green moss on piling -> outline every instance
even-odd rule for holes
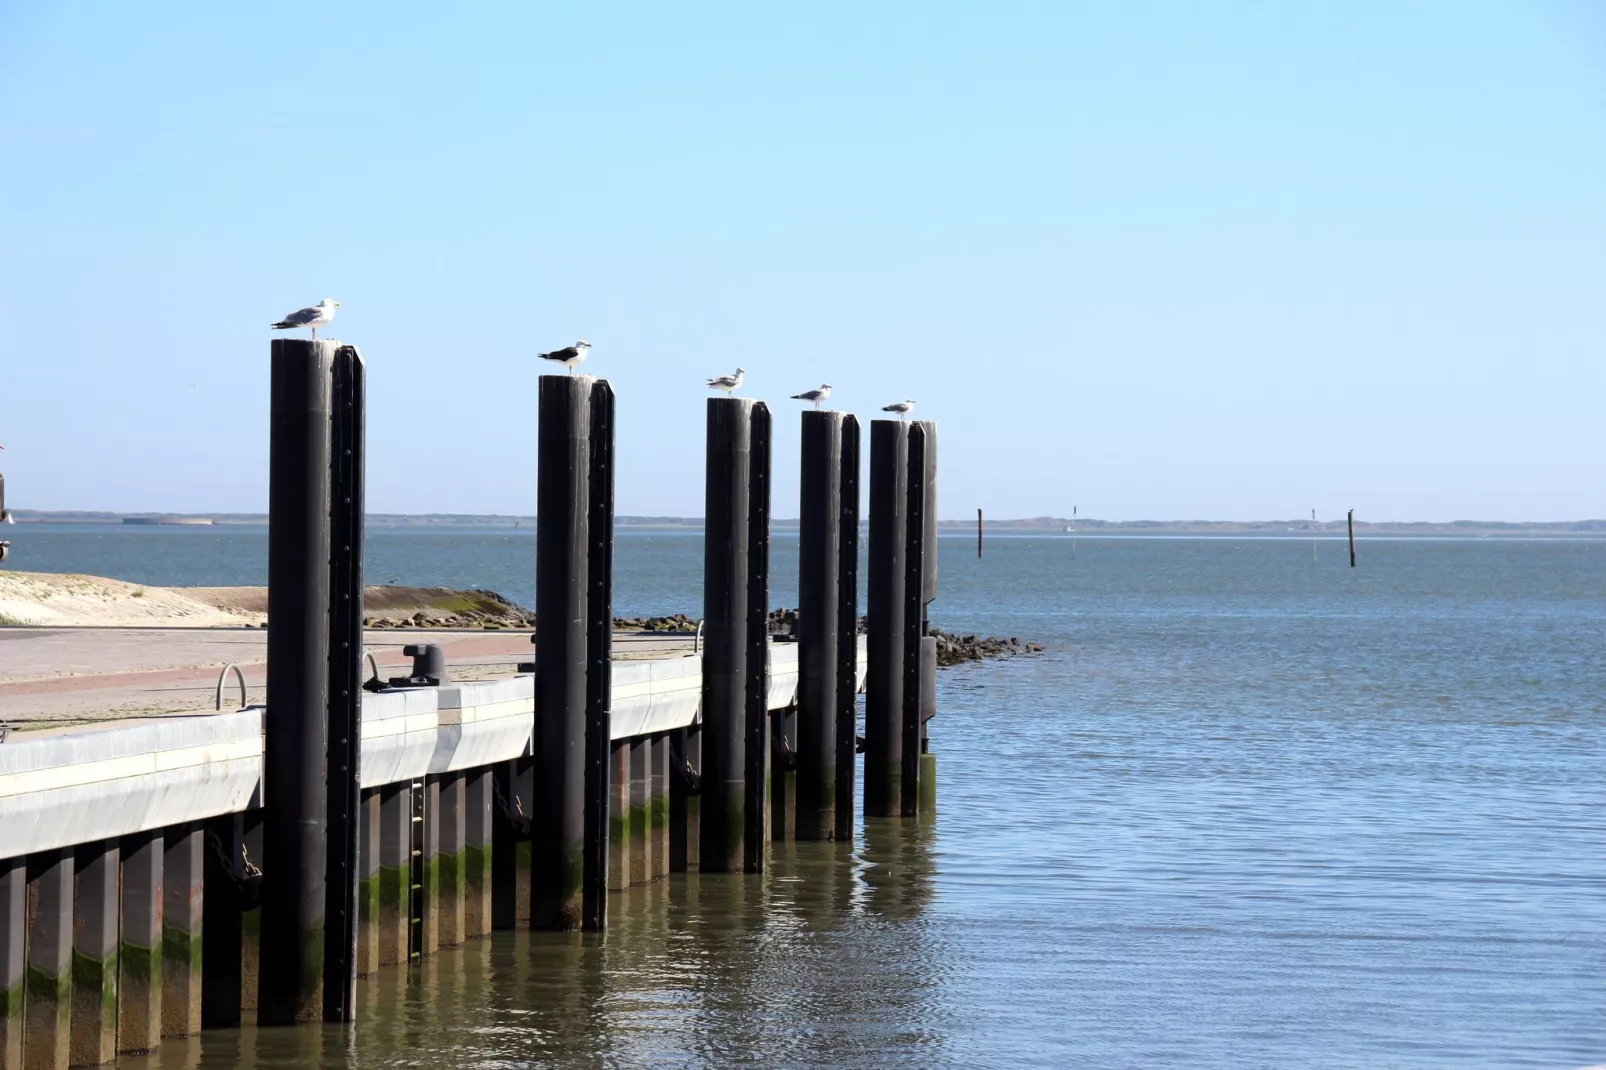
[[[176,964],[182,968],[190,969],[198,975],[201,968],[202,956],[202,944],[200,932],[191,933],[176,926],[163,924],[162,955],[164,962]]]

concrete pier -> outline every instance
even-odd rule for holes
[[[202,945],[205,857],[205,831],[197,824],[170,825],[163,834],[162,978],[162,1036],[186,1037],[202,1030]]]
[[[465,774],[448,772],[438,779],[438,833],[436,888],[437,942],[440,947],[456,947],[466,939],[465,917],[466,839],[467,831]]]
[[[101,1065],[115,1060],[117,1052],[119,904],[119,849],[116,843],[103,841],[81,847],[76,852],[74,881],[71,1040],[71,1060],[74,1065]]]
[[[380,791],[376,789],[363,790],[359,810],[360,825],[359,834],[357,908],[358,912],[357,949],[357,973],[362,976],[374,973],[381,965],[378,939],[381,897],[380,881],[381,835],[382,825]]]
[[[464,934],[468,939],[488,935],[492,927],[492,898],[491,857],[493,833],[494,783],[492,769],[480,768],[465,772],[465,830],[463,894],[464,898]]]
[[[163,959],[164,847],[160,832],[142,832],[124,838],[121,847],[121,932],[118,950],[117,1049],[120,1053],[137,1054],[156,1050],[162,1037]]]
[[[27,873],[25,858],[0,859],[0,1068],[11,1070],[22,1067],[24,994],[26,981]]]
[[[665,876],[669,873],[668,852],[668,816],[669,802],[668,791],[670,752],[670,743],[667,733],[660,733],[650,737],[649,770],[649,790],[647,822],[650,845],[651,862],[648,868],[650,879]]]
[[[378,875],[379,899],[377,934],[378,962],[380,966],[403,964],[408,960],[411,892],[411,796],[410,783],[386,784],[379,793],[380,846]]]
[[[632,747],[629,740],[612,740],[610,747],[609,821],[609,890],[620,891],[630,887],[631,880],[630,787],[630,758]]]
[[[650,739],[639,737],[631,740],[629,754],[629,808],[628,812],[630,884],[642,884],[652,880],[652,845],[650,833]]]
[[[28,1068],[62,1069],[70,1065],[70,1051],[73,989],[74,853],[70,848],[36,854],[29,859],[26,988],[24,1010],[23,1065]]]

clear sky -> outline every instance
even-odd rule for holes
[[[362,345],[371,367],[370,508],[376,511],[534,512],[536,352],[585,337],[619,394],[618,513],[702,515],[703,378],[739,366],[778,414],[774,515],[796,515],[796,393],[826,380],[860,417],[907,396],[940,425],[943,516],[1081,514],[1114,519],[1333,517],[1354,506],[1365,519],[1556,519],[1606,516],[1606,6],[1596,0],[713,4],[0,3],[0,444],[12,507],[195,511],[266,510],[268,322],[326,295],[344,302],[332,335]]]

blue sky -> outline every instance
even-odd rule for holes
[[[268,322],[324,295],[344,302],[333,334],[362,346],[371,366],[370,507],[376,511],[533,512],[536,352],[584,336],[619,395],[619,513],[701,515],[703,377],[740,366],[777,414],[775,515],[796,515],[796,392],[830,380],[841,407],[861,414],[908,396],[942,428],[941,512],[1171,519],[1362,515],[1374,519],[1605,517],[1606,9],[1590,0],[1296,3],[915,3],[776,5],[36,4],[0,3],[0,454],[13,507],[265,511]]]

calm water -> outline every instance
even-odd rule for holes
[[[930,827],[870,824],[854,848],[789,848],[762,878],[681,878],[616,897],[606,939],[501,936],[361,986],[372,1010],[353,1033],[250,1030],[167,1051],[161,1065],[642,1065],[647,1063],[1155,1067],[1577,1067],[1606,1059],[1606,541],[1363,541],[1361,568],[1349,570],[1339,543],[1272,540],[1077,539],[995,538],[979,563],[968,540],[944,540],[938,624],[1045,642],[1044,656],[944,671],[933,746],[940,756],[940,815]],[[152,584],[263,582],[262,532],[16,528],[16,566],[101,573]],[[369,580],[487,586],[530,601],[533,541],[526,533],[373,532]],[[693,535],[622,536],[616,585],[619,613],[699,611],[700,540]],[[792,604],[796,543],[775,542],[776,602]]]

